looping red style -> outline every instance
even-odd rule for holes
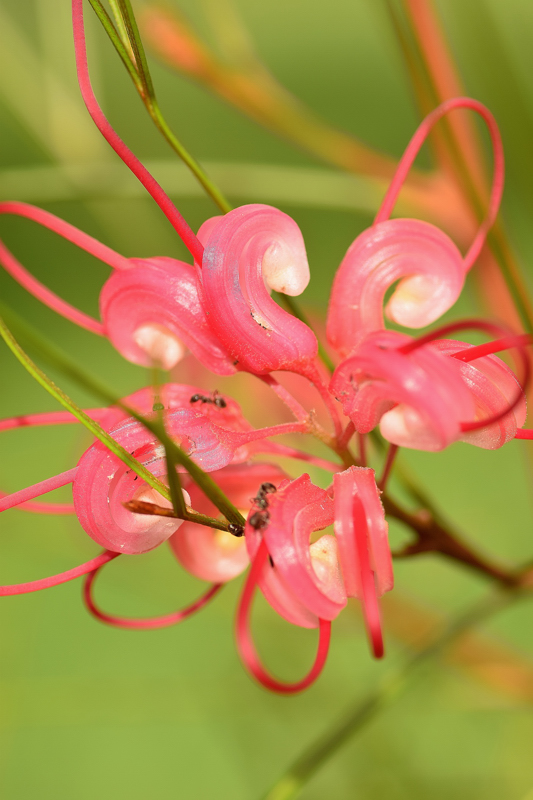
[[[93,594],[93,584],[99,572],[107,562],[104,562],[88,574],[85,580],[83,590],[83,596],[86,606],[91,614],[102,622],[112,626],[126,629],[143,630],[165,628],[180,623],[207,605],[222,588],[224,584],[214,584],[202,595],[190,605],[180,610],[164,615],[148,618],[133,618],[111,615],[101,610],[94,601]],[[118,554],[112,553],[113,558]],[[106,551],[107,555],[111,551]]]
[[[331,633],[331,621],[319,619],[319,640],[316,658],[308,674],[302,680],[292,683],[282,682],[270,675],[262,665],[253,641],[249,625],[249,618],[254,594],[259,576],[264,567],[269,556],[266,543],[263,539],[254,559],[242,593],[238,608],[236,622],[236,633],[237,645],[242,661],[252,676],[268,690],[284,695],[295,694],[305,690],[317,680],[325,665],[329,649]]]
[[[9,596],[30,593],[62,584],[99,569],[107,563],[120,555],[120,553],[106,551],[93,559],[73,569],[46,578],[19,584],[0,586],[0,596]]]

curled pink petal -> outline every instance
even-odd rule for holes
[[[463,289],[465,273],[461,254],[450,238],[432,224],[418,220],[396,219],[376,224],[362,233],[351,245],[336,274],[331,294],[327,320],[327,337],[331,345],[344,357],[349,353],[360,334],[384,328],[383,303],[386,292],[395,281],[401,279],[387,306],[387,316],[398,324],[416,328],[425,326],[437,319],[455,303]]]
[[[352,467],[334,476],[335,512],[335,531],[338,543],[340,563],[347,595],[358,598],[361,602],[364,620],[374,656],[378,659],[384,655],[379,605],[377,598],[393,588],[393,570],[388,538],[388,528],[375,480],[374,471],[366,468]]]
[[[396,323],[415,328],[426,326],[438,318],[455,303],[463,286],[465,274],[477,258],[497,214],[501,200],[504,178],[504,160],[501,139],[496,121],[484,105],[470,98],[459,97],[446,101],[425,118],[415,133],[402,158],[372,227],[361,234],[350,247],[337,273],[332,291],[328,313],[327,333],[329,342],[344,356],[348,355],[358,336],[384,326],[382,305],[387,291],[399,278],[399,282],[386,307],[387,316]],[[400,190],[411,166],[431,128],[445,114],[460,108],[472,110],[479,114],[487,124],[492,141],[494,157],[494,177],[487,215],[464,258],[448,236],[431,224],[413,219],[389,219]]]
[[[183,521],[179,519],[136,514],[124,508],[124,503],[133,499],[143,500],[170,507],[170,503],[141,479],[99,441],[88,449],[80,460],[73,488],[74,507],[80,523],[89,536],[109,550],[124,553],[141,553],[152,549],[170,537]],[[164,450],[149,431],[134,420],[129,419],[111,431],[113,438],[129,451],[157,477],[166,476],[166,463]]]
[[[474,402],[457,366],[428,345],[422,346],[412,352],[404,353],[398,348],[412,340],[407,335],[385,330],[373,332],[361,340],[350,356],[337,367],[329,388],[342,404],[345,414],[351,418],[358,433],[368,433],[379,423],[382,435],[389,441],[400,446],[433,451],[442,449],[460,437],[461,421],[473,418]]]
[[[369,468],[352,467],[334,475],[335,515],[335,531],[338,541],[340,563],[347,595],[351,597],[360,597],[362,589],[360,572],[357,568],[357,550],[355,541],[360,535],[367,543],[371,567],[375,575],[376,589],[379,597],[391,590],[394,584],[392,563],[388,539],[388,526],[376,483],[374,470]],[[356,530],[353,513],[351,511],[355,495],[360,501],[364,511],[365,521],[360,530]]]
[[[245,419],[237,402],[229,396],[215,392],[206,394],[203,389],[185,384],[170,383],[159,387],[159,397],[155,398],[153,388],[144,388],[123,399],[123,403],[142,414],[151,414],[155,403],[159,401],[166,411],[174,412],[168,415],[169,431],[207,472],[220,469],[232,462],[236,463],[248,460],[256,452],[285,452],[282,446],[264,440],[269,436],[303,430],[303,423],[289,423],[257,430]],[[101,419],[101,424],[108,430],[127,418],[126,412],[117,407],[111,407]]]
[[[258,204],[240,207],[217,219],[214,224],[210,220],[208,230],[200,229],[199,234],[205,245],[201,274],[203,305],[212,331],[229,354],[237,368],[260,375],[276,370],[306,371],[317,354],[317,341],[311,330],[302,322],[279,307],[270,297],[263,273],[263,261],[268,265],[267,274],[279,276],[291,264],[299,276],[308,268],[305,248],[299,228],[291,218],[273,207]]]
[[[170,539],[169,543],[177,559],[186,570],[200,579],[218,583],[225,583],[240,574],[249,565],[249,558],[244,537],[237,537],[228,532],[215,530],[195,523],[186,521]],[[236,507],[247,511],[250,506],[251,499],[261,483],[268,482],[276,486],[288,476],[278,466],[271,464],[246,462],[242,464],[231,464],[212,475],[218,485]],[[192,506],[197,512],[215,517],[219,512],[196,484],[189,482],[187,486]]]
[[[310,671],[302,680],[292,683],[285,683],[273,677],[262,665],[254,645],[249,626],[249,620],[253,595],[260,575],[267,562],[268,550],[265,540],[260,544],[244,587],[238,607],[236,623],[236,635],[238,650],[244,665],[253,677],[268,690],[282,694],[294,694],[309,688],[319,677],[325,665],[328,655],[331,632],[331,621],[320,619],[318,623],[319,629],[319,640],[317,654],[315,661]]]
[[[462,377],[469,389],[475,402],[475,413],[473,419],[479,421],[502,414],[500,419],[477,430],[463,431],[459,439],[485,449],[497,449],[515,437],[518,429],[524,425],[527,415],[526,398],[514,373],[502,360],[493,354],[488,354],[467,362],[457,359]],[[475,349],[473,345],[453,340],[438,340],[429,345],[439,352],[449,356]],[[518,402],[513,409],[505,413],[518,394]]]
[[[333,503],[327,492],[312,484],[308,475],[304,474],[294,481],[281,485],[276,493],[268,495],[267,508],[253,509],[248,517],[245,533],[250,558],[254,558],[264,538],[272,561],[258,574],[258,584],[266,599],[278,613],[290,622],[303,627],[316,627],[321,619],[334,619],[346,604],[346,595],[339,568],[335,538],[326,534],[310,545],[310,533],[325,528],[333,522]]]
[[[157,629],[178,624],[206,606],[222,588],[222,584],[214,584],[195,601],[184,609],[164,615],[148,618],[132,618],[107,614],[98,607],[93,597],[93,584],[103,565],[102,564],[88,574],[84,584],[83,594],[85,603],[90,613],[102,622],[115,627],[138,630]],[[113,552],[112,556],[118,555]]]
[[[106,334],[116,349],[129,361],[146,366],[158,362],[166,369],[171,369],[183,356],[187,347],[205,367],[220,375],[229,375],[236,371],[231,359],[209,326],[198,295],[196,272],[192,265],[171,258],[159,257],[148,259],[132,259],[132,269],[113,274],[103,287],[100,297],[100,308]]]

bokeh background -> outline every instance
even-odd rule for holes
[[[284,699],[262,691],[245,675],[235,652],[232,627],[240,581],[233,582],[205,611],[176,628],[145,632],[111,630],[92,619],[83,608],[79,581],[27,596],[3,598],[0,610],[0,795],[10,800],[92,798],[247,800],[259,797],[303,748],[405,658],[419,637],[488,592],[489,582],[435,556],[397,563],[397,590],[385,603],[388,658],[379,665],[370,660],[357,608],[351,607],[335,622],[331,656],[321,680],[305,695]],[[526,603],[511,607],[465,641],[419,672],[412,686],[328,763],[302,793],[309,800],[324,798],[518,800],[532,799],[533,608]],[[128,256],[186,255],[170,226],[95,131],[77,91],[67,0],[0,0],[0,198],[36,202]],[[279,80],[322,118],[397,158],[420,119],[385,3],[380,0],[269,0],[236,0],[235,6],[262,58]],[[232,203],[271,202],[296,218],[306,240],[313,279],[304,299],[315,315],[324,311],[334,271],[350,242],[371,221],[378,199],[360,180],[347,177],[262,128],[203,89],[168,70],[151,57],[153,75],[163,113],[188,148],[219,178]],[[443,0],[437,4],[468,92],[491,107],[501,126],[508,164],[504,216],[522,265],[531,278],[533,189],[533,7],[528,0]],[[532,557],[530,479],[524,442],[514,442],[494,454],[459,444],[440,454],[407,453],[403,457],[441,508],[477,545],[505,563],[518,563]],[[124,70],[88,6],[86,10],[91,68],[96,92],[111,120],[133,150],[154,169],[194,228],[217,210],[202,196],[150,122]],[[13,510],[0,518],[1,583],[17,583],[61,571],[94,556],[98,550],[72,517],[40,517]],[[0,235],[32,272],[73,304],[95,315],[108,268],[24,219],[0,218]],[[98,583],[98,597],[106,607],[129,615],[160,614],[187,603],[202,590],[163,547],[145,556],[124,557],[109,567]],[[123,361],[109,344],[57,317],[0,272],[1,298],[123,396],[148,382],[146,372]],[[1,434],[0,487],[12,491],[71,467],[90,440],[75,426],[55,429],[22,429]],[[261,653],[278,674],[294,679],[307,668],[315,646],[314,634],[289,627],[258,601],[253,620]],[[54,401],[32,381],[4,346],[0,348],[1,416],[55,409]],[[209,40],[233,11],[221,1],[179,0],[179,6]],[[272,412],[255,398],[252,382],[227,383],[257,424]],[[98,402],[61,376],[53,376],[79,402],[92,407]],[[480,310],[474,289],[469,287],[454,314]],[[390,538],[397,545],[407,534],[393,524]],[[419,166],[431,165],[426,152]]]

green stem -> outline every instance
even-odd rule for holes
[[[384,709],[391,704],[411,685],[420,667],[440,654],[443,649],[468,630],[518,600],[531,595],[531,591],[507,590],[492,594],[474,606],[449,625],[443,634],[401,666],[389,673],[377,688],[363,700],[358,702],[320,738],[304,750],[286,772],[264,796],[264,800],[290,800],[298,796],[307,783],[338,750],[360,731]]]
[[[109,4],[115,21],[117,32],[122,42],[131,54],[132,59],[132,63],[134,62],[133,53],[129,39],[127,29],[119,9],[118,0],[109,0]],[[94,4],[93,7],[96,12],[96,7]],[[90,0],[91,4],[92,0]]]
[[[232,207],[221,192],[198,163],[177,138],[166,122],[159,107],[137,24],[129,0],[119,0],[114,4],[122,22],[121,31],[118,33],[100,0],[89,0],[94,10],[128,72],[142,101],[155,124],[171,147],[191,171],[208,194],[223,213],[230,211]],[[123,40],[125,35],[131,48],[131,56]]]
[[[163,426],[156,420],[147,419],[125,404],[110,390],[84,371],[61,351],[46,341],[44,337],[18,318],[11,312],[7,310],[8,315],[15,320],[17,328],[23,335],[51,365],[92,393],[111,405],[117,406],[136,419],[156,436],[170,453],[173,460],[185,468],[191,477],[230,523],[244,526],[245,520],[238,510],[229,500],[208,473],[206,473],[169,438]],[[144,480],[168,500],[172,500],[170,490],[147,470],[94,421],[87,416],[77,405],[38,368],[22,349],[0,316],[0,333],[13,353],[33,377],[103,443]],[[194,520],[196,517],[187,512],[186,518]]]
[[[280,303],[293,315],[313,330],[306,316],[299,305],[292,296],[276,292],[275,294]],[[326,367],[331,373],[334,371],[335,367],[331,359],[317,336],[319,356]]]

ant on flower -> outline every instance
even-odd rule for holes
[[[222,409],[226,408],[227,404],[225,400],[219,395],[217,390],[215,390],[211,397],[196,393],[192,395],[189,402],[193,404],[200,402],[203,404],[209,403],[214,404],[217,408]]]

